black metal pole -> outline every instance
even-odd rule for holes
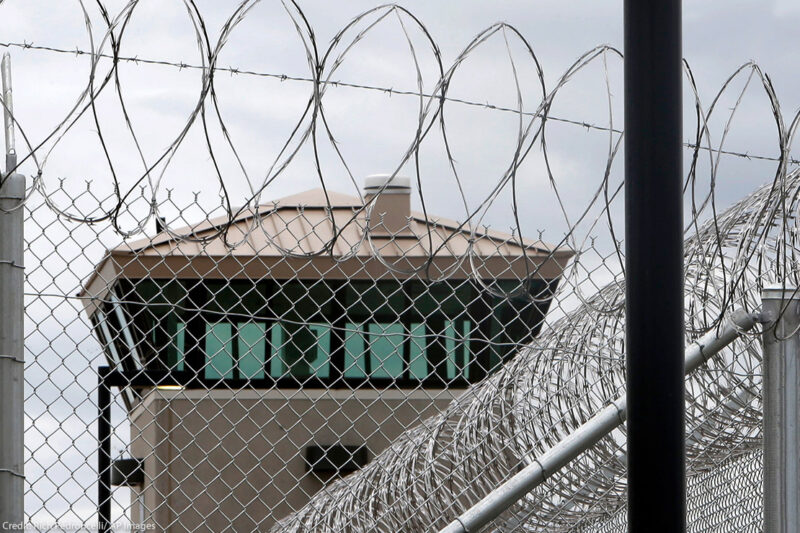
[[[628,411],[628,525],[630,533],[685,532],[684,363],[682,187],[682,99],[681,0],[624,0],[625,104],[626,348]]]
[[[111,504],[111,429],[110,425],[111,409],[110,385],[105,381],[110,371],[109,367],[98,367],[98,467],[98,533],[106,533],[110,532]]]

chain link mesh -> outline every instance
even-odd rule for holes
[[[90,522],[97,514],[97,367],[108,366],[131,384],[112,387],[110,458],[142,460],[142,477],[132,469],[111,489],[112,517],[167,530],[381,530],[424,531],[444,523],[572,431],[624,390],[622,285],[616,280],[567,310],[574,287],[564,282],[551,303],[553,283],[523,299],[465,279],[432,282],[392,274],[334,279],[326,274],[342,267],[330,262],[317,278],[240,277],[240,272],[263,259],[243,259],[230,252],[215,260],[214,269],[233,259],[230,279],[208,277],[190,261],[176,269],[169,258],[186,259],[182,244],[163,237],[148,238],[145,245],[127,246],[116,266],[144,271],[140,278],[99,273],[95,280],[108,294],[72,297],[112,246],[116,232],[62,220],[45,206],[30,201],[26,220],[28,247],[26,406],[26,506],[38,520]],[[760,341],[744,336],[687,380],[687,439],[690,531],[760,530],[761,456]],[[624,528],[625,478],[624,430],[617,430],[563,470],[555,474],[491,526],[491,530],[562,531],[609,531]],[[742,239],[759,231],[763,212],[780,212],[771,184],[706,224],[687,244],[689,287],[723,281],[719,274],[737,262],[738,255],[719,254],[706,236],[720,233],[729,250],[740,250]],[[757,308],[757,289],[769,267],[743,269],[734,294],[687,291],[688,324],[696,332],[712,327],[724,307]],[[527,308],[535,310],[519,338],[479,337],[481,321],[498,320],[506,335]],[[480,348],[501,350],[493,367],[481,368]],[[541,307],[543,301],[564,314],[550,323]],[[195,262],[217,241],[193,245]],[[150,277],[151,270],[175,269],[172,278]],[[282,252],[269,272],[279,271],[290,259]],[[794,190],[799,179],[793,173],[785,183]],[[144,249],[154,252],[154,264],[144,261]],[[510,314],[501,311],[515,302],[523,302]],[[268,217],[247,230],[269,226]],[[193,360],[192,349],[202,351],[200,362]],[[172,242],[163,253],[158,242]]]
[[[217,66],[219,53],[238,24],[250,17],[255,2],[242,2],[224,26],[216,45],[208,41],[199,7],[187,2],[203,59],[198,64],[125,56],[118,45],[138,2],[132,1],[117,14],[102,12],[101,38],[88,51],[10,42],[1,44],[24,53],[69,54],[90,59],[91,79],[69,115],[37,146],[24,135],[25,117],[14,116],[27,145],[17,170],[31,175],[25,208],[25,517],[43,531],[103,527],[183,531],[435,531],[563,439],[624,391],[624,247],[619,226],[623,183],[615,168],[623,133],[614,127],[612,69],[622,56],[603,45],[582,55],[554,84],[547,84],[533,48],[515,27],[497,23],[475,37],[448,69],[427,28],[410,11],[391,5],[369,10],[343,29],[322,54],[304,12],[292,1],[283,4],[304,46],[312,75],[294,76]],[[746,64],[727,81],[709,107],[701,104],[690,68],[686,69],[696,106],[696,138],[687,145],[686,342],[718,327],[731,310],[758,310],[761,288],[769,283],[797,284],[797,213],[800,181],[788,148],[798,121],[784,121],[770,82],[755,64]],[[686,379],[689,532],[762,530],[761,332],[743,334]],[[624,531],[626,490],[625,427],[618,428],[546,480],[487,527],[486,531]],[[214,90],[221,73],[277,82],[292,81],[312,87],[305,111],[261,182],[248,173],[222,118]],[[327,121],[322,100],[342,89],[410,98],[418,103],[415,135],[392,173],[369,178],[363,191]],[[141,64],[200,74],[200,99],[180,137],[154,156],[142,148],[124,102],[119,65]],[[760,80],[779,126],[780,156],[751,156],[777,166],[774,181],[748,193],[723,211],[717,204],[720,157],[751,158],[722,146],[746,88]],[[144,168],[125,180],[109,150],[110,183],[54,180],[48,157],[81,117],[95,112],[103,90],[120,97],[124,128],[96,127],[101,144],[118,129],[130,132]],[[519,120],[511,162],[475,201],[450,148],[444,105],[473,108]],[[336,80],[338,70],[361,41],[389,20],[398,23],[416,66],[425,49],[436,75],[408,90]],[[481,104],[447,92],[462,64],[489,42],[501,42],[517,105]],[[603,136],[605,160],[590,191],[576,191],[548,158],[545,123]],[[556,98],[584,68],[601,70],[610,113],[604,126],[552,114]],[[161,181],[192,127],[202,131],[216,182],[194,195],[166,190]],[[304,149],[311,152],[320,187],[280,199],[274,182]],[[431,193],[421,147],[434,137],[453,179],[439,199]],[[536,236],[532,190],[523,189],[521,168],[543,178],[554,215]],[[743,79],[720,142],[712,143],[710,116]],[[464,219],[451,221],[434,213],[450,203],[464,203]],[[513,229],[498,232],[485,226],[496,206]],[[229,187],[240,166],[247,186],[237,204]],[[322,142],[335,153],[336,172],[325,166]],[[532,154],[542,154],[535,169],[521,165]],[[531,70],[533,82],[520,73],[523,63]],[[233,154],[226,167],[221,147]]]

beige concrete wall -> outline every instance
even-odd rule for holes
[[[458,391],[427,390],[407,391],[326,391],[322,390],[170,391],[153,389],[131,415],[131,450],[133,457],[145,457],[145,482],[140,491],[132,491],[132,516],[135,522],[142,515],[160,531],[265,531],[278,519],[303,506],[326,482],[306,470],[305,447],[312,445],[367,445],[370,459],[389,445],[402,431],[439,412],[449,404]]]

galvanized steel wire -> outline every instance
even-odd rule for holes
[[[59,488],[65,468],[72,488],[91,466],[93,413],[66,400],[68,390],[86,387],[77,364],[94,362],[99,351],[74,294],[100,256],[83,250],[139,235],[147,238],[147,226],[166,209],[185,209],[157,197],[190,128],[200,125],[208,141],[206,154],[214,164],[224,217],[201,237],[194,229],[165,228],[163,233],[178,243],[195,243],[200,250],[221,239],[231,257],[253,232],[262,233],[287,261],[327,256],[337,263],[355,260],[365,251],[384,265],[387,279],[413,276],[431,283],[446,280],[462,267],[485,292],[510,299],[528,290],[502,291],[484,279],[474,244],[482,235],[488,212],[504,191],[512,191],[513,241],[526,247],[517,191],[520,165],[534,152],[544,156],[546,175],[569,232],[552,243],[575,252],[538,337],[488,378],[466,390],[438,415],[421,418],[360,471],[329,484],[290,516],[270,516],[276,531],[429,531],[444,524],[579,426],[624,389],[624,245],[611,213],[620,207],[621,183],[611,177],[624,141],[613,112],[608,63],[623,60],[619,51],[604,44],[584,53],[549,87],[532,43],[510,23],[493,24],[475,36],[452,62],[446,63],[432,34],[412,12],[394,3],[365,11],[340,30],[328,46],[323,48],[298,2],[281,2],[298,36],[310,70],[306,78],[220,66],[219,56],[240,24],[259,2],[244,0],[235,7],[216,40],[209,36],[201,9],[191,0],[183,0],[199,53],[195,64],[122,56],[121,45],[140,2],[132,0],[112,14],[98,1],[105,26],[94,28],[87,13],[91,6],[81,1],[90,48],[74,50],[32,43],[1,43],[11,49],[73,55],[91,62],[85,88],[58,126],[42,139],[28,139],[25,116],[13,116],[26,148],[18,147],[19,165],[34,164],[28,195],[28,308],[30,355],[27,399],[32,410],[26,435],[29,469],[41,473],[40,479],[28,479],[29,494],[46,514],[55,500],[65,500],[70,514],[87,501],[91,482],[77,496]],[[718,326],[729,309],[757,310],[760,288],[768,283],[797,284],[799,174],[791,151],[800,113],[785,119],[770,79],[751,61],[734,72],[708,104],[701,100],[688,62],[685,71],[695,113],[685,188],[689,210],[685,240],[687,342]],[[334,86],[417,99],[416,130],[390,175],[412,167],[419,202],[428,220],[427,175],[421,149],[434,135],[441,139],[463,215],[456,230],[468,233],[469,246],[449,271],[435,273],[432,263],[452,242],[434,243],[434,228],[419,239],[427,261],[411,269],[388,261],[366,224],[358,242],[345,242],[349,253],[335,253],[347,228],[380,216],[365,196],[342,223],[331,215],[332,235],[315,252],[297,251],[263,228],[274,184],[304,147],[310,148],[329,214],[337,207],[329,199],[330,171],[319,164],[321,144],[332,147],[356,190],[359,183],[326,117],[325,96]],[[755,336],[744,336],[687,380],[687,439],[691,531],[756,531],[760,523],[760,346]],[[624,527],[625,469],[624,431],[618,430],[535,490],[493,525],[496,531],[619,531]],[[310,96],[277,157],[260,177],[248,174],[226,125],[215,82],[221,73],[276,78],[305,84]],[[118,180],[118,163],[107,153],[107,178],[115,183],[113,198],[96,198],[91,191],[64,191],[50,176],[59,173],[50,156],[81,117],[94,115],[97,139],[105,147],[106,128],[98,118],[97,99],[105,92],[114,92],[124,117],[121,124],[142,164],[132,184]],[[124,62],[201,71],[195,105],[176,138],[160,154],[145,154],[126,108],[126,92],[118,70]],[[445,110],[454,105],[476,106],[519,116],[512,158],[482,199],[469,201],[450,145]],[[337,80],[337,72],[357,44],[389,23],[397,23],[406,36],[410,57],[417,66],[423,52],[438,65],[438,80],[424,80],[418,68],[417,87],[397,89]],[[568,210],[561,179],[548,160],[547,124],[550,120],[587,128],[607,137],[607,158],[587,204]],[[449,95],[453,77],[472,54],[494,39],[504,43],[518,99],[515,109]],[[751,154],[729,149],[725,142],[740,104],[752,86],[764,90],[777,131],[777,154]],[[591,124],[549,113],[562,90],[584,69],[599,62],[605,71],[608,123]],[[776,163],[771,181],[729,208],[720,211],[716,198],[722,157],[753,158]],[[223,149],[234,153],[251,192],[235,209],[216,158]],[[129,228],[119,219],[136,199],[148,204],[148,215]],[[522,87],[515,67],[523,63],[537,72],[537,87]],[[99,208],[91,215],[75,208],[75,199],[89,196]],[[84,455],[78,468],[59,460],[66,449]],[[240,404],[252,387],[230,388],[230,403]],[[65,346],[67,364],[44,358],[56,346]],[[122,423],[115,426],[115,444],[123,451],[128,445]],[[213,142],[208,132],[210,123],[226,132],[220,145]],[[725,113],[723,130],[712,135],[711,118]],[[244,215],[251,215],[244,235],[231,230]],[[60,421],[51,407],[67,403],[67,416]],[[522,285],[540,274],[527,263]],[[239,451],[229,451],[228,468],[235,468]],[[288,282],[268,274],[258,281]],[[177,524],[184,509],[170,509]],[[721,104],[734,91],[734,107]],[[119,500],[119,507],[130,515],[129,502]],[[63,233],[56,242],[49,237],[54,228]],[[381,399],[385,392],[368,386]],[[81,511],[87,524],[92,512]],[[412,27],[423,39],[411,38]],[[211,477],[222,478],[223,467]]]

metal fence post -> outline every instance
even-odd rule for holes
[[[98,395],[97,399],[98,411],[98,527],[99,533],[106,533],[110,531],[111,525],[111,422],[111,402],[110,387],[108,383],[109,367],[98,367]]]
[[[628,395],[622,395],[614,400],[585,423],[517,473],[438,532],[441,533],[474,533],[482,531],[484,527],[541,483],[598,442],[625,421],[628,404]],[[687,346],[684,370],[687,375],[695,371],[710,358],[739,337],[743,331],[748,331],[755,325],[758,315],[740,310],[733,312],[721,329],[713,329]]]
[[[628,471],[628,531],[634,533],[663,531],[671,533],[685,531],[684,351],[683,200],[681,0],[644,1],[624,0],[625,169],[625,215],[626,353],[628,409],[627,435]]]
[[[764,492],[764,533],[800,533],[800,360],[800,295],[795,287],[768,287],[762,291],[762,305],[765,319],[769,321],[763,335],[763,378]]]
[[[0,527],[23,523],[24,463],[23,383],[24,355],[23,348],[24,336],[23,325],[24,311],[23,290],[24,278],[23,255],[24,250],[23,233],[24,210],[20,207],[25,195],[25,178],[19,174],[5,174],[0,181],[0,308],[2,312],[0,316]],[[13,122],[10,115],[11,99],[11,87],[9,59],[7,53],[2,62],[3,99],[5,103],[5,138],[7,171],[16,167],[13,136]]]

